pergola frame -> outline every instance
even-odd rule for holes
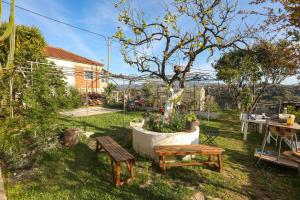
[[[128,87],[129,89],[133,82],[158,82],[164,85],[164,82],[158,77],[152,75],[146,74],[141,75],[131,74],[132,75],[116,74],[107,72],[103,73],[96,74],[95,80],[92,81],[97,81],[101,79],[105,79],[110,80],[117,84],[118,86],[122,86],[115,80],[122,80],[123,98],[123,126],[125,126],[126,103],[125,95],[126,97],[125,81],[129,81]],[[84,73],[80,72],[79,73],[74,71],[74,68],[62,66],[57,65],[49,63],[43,63],[35,61],[27,61],[31,66],[21,67],[16,66],[14,69],[10,69],[2,68],[5,70],[13,70],[22,74],[25,79],[26,79],[28,84],[32,84],[32,72],[38,68],[34,69],[34,65],[47,65],[58,68],[62,71],[65,76],[84,76]],[[199,70],[200,71],[191,72],[187,73],[186,78],[186,82],[191,82],[212,81],[218,81],[211,73],[207,71],[203,71]],[[88,114],[88,102],[87,91],[86,94],[86,109]],[[49,71],[49,73],[57,73],[54,71]],[[85,87],[88,87],[87,83]],[[56,74],[61,75],[62,74]]]

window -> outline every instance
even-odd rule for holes
[[[93,72],[91,71],[85,71],[84,74],[85,80],[92,80],[93,78]]]

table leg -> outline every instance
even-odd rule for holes
[[[134,159],[130,160],[130,170],[131,178],[134,178]]]
[[[246,123],[242,122],[241,125],[241,129],[242,133],[244,129],[244,124]]]
[[[117,162],[116,171],[116,181],[115,182],[116,186],[120,186],[120,175],[121,171],[120,173],[121,169],[120,162]]]
[[[268,131],[267,142],[269,145],[270,143],[271,137],[271,133],[272,132]],[[277,145],[277,139],[276,141],[276,147]]]
[[[263,124],[259,123],[259,132],[261,135],[261,132],[262,134]]]
[[[295,140],[295,151],[298,152],[298,148],[297,139],[297,134],[294,135],[295,139],[294,142]]]
[[[222,155],[220,154],[216,157],[218,158],[219,172],[223,171],[222,170]]]
[[[111,157],[111,162],[112,174],[113,182],[114,184],[116,180],[115,179],[115,175],[114,162],[112,158]]]
[[[280,137],[279,145],[278,152],[277,161],[279,161],[280,153],[281,149],[282,137]]]
[[[261,148],[261,151],[260,156],[257,162],[257,165],[261,159],[264,149],[266,144],[269,131],[268,128],[265,133],[265,134]]]
[[[249,122],[245,122],[244,127],[244,135],[243,140],[246,141],[247,139],[248,123]]]
[[[162,156],[162,168],[164,173],[166,174],[166,169],[165,156]]]
[[[96,153],[100,152],[99,151],[99,143],[100,142],[96,141]]]

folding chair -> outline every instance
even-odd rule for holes
[[[204,134],[206,137],[205,141],[203,143],[211,144],[215,143],[216,144],[215,140],[219,135],[220,134],[218,129],[214,130],[208,130],[204,132]]]

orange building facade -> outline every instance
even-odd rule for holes
[[[104,65],[101,63],[83,57],[67,51],[60,48],[58,48],[47,46],[45,49],[45,54],[48,61],[53,62],[59,67],[60,67],[66,77],[66,81],[68,85],[77,89],[83,93],[89,92],[102,93],[107,85],[107,78],[103,75],[107,74],[105,70],[103,70]]]

